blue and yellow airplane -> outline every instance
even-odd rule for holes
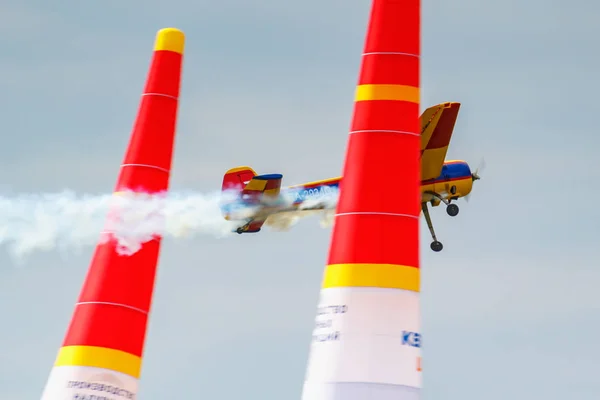
[[[342,176],[293,186],[281,190],[282,174],[270,174],[258,175],[251,167],[243,166],[228,170],[223,177],[222,192],[234,192],[234,200],[222,203],[221,208],[225,219],[232,221],[240,221],[240,226],[235,229],[238,234],[259,232],[264,223],[282,213],[316,210],[335,209],[336,203],[328,200],[337,192],[342,181]],[[448,215],[455,217],[459,212],[459,207],[452,202],[466,196],[471,192],[474,181],[480,179],[476,171],[472,172],[467,162],[460,160],[444,161],[448,149],[461,103],[449,102],[433,106],[425,110],[420,118],[421,132],[421,178],[422,210],[432,237],[431,249],[436,252],[442,251],[443,245],[437,239],[431,220],[428,204],[435,207],[444,202]]]

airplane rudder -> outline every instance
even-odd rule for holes
[[[228,190],[241,191],[244,187],[251,179],[257,175],[255,171],[251,167],[245,166],[241,166],[239,167],[231,168],[223,175],[222,190],[223,192]]]
[[[240,166],[228,170],[224,173],[221,190],[222,196],[218,206],[224,219],[229,220],[232,210],[235,205],[236,199],[240,194],[246,185],[253,177],[257,175],[255,171],[251,167],[245,166]]]

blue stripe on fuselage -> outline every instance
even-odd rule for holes
[[[471,177],[471,171],[469,165],[465,162],[451,162],[443,165],[441,173],[439,177],[432,179],[426,180],[421,182],[422,185],[426,185],[431,184],[442,181],[462,179]]]
[[[339,185],[340,181],[336,179],[329,182],[326,181],[322,183],[312,184],[290,188],[285,191],[295,194],[294,203],[296,205],[308,199],[317,199],[331,194],[335,191],[339,191]],[[458,161],[454,162],[449,162],[443,165],[441,173],[439,177],[421,182],[422,185],[427,185],[442,181],[470,178],[471,176],[471,171],[469,165],[465,162]]]

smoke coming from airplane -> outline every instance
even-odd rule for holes
[[[266,221],[265,225],[277,231],[287,231],[292,227],[302,218],[309,216],[320,216],[320,225],[324,228],[331,226],[334,221],[335,210],[339,196],[339,191],[336,189],[330,189],[326,192],[315,193],[312,197],[305,198],[296,211],[289,212],[273,215]],[[294,201],[299,192],[304,191],[300,188],[298,192],[288,190],[287,201],[290,205]]]
[[[126,192],[119,195],[77,195],[71,191],[62,193],[21,195],[14,197],[0,197],[0,244],[8,246],[15,255],[22,256],[34,251],[62,249],[94,245],[99,241],[106,241],[114,238],[118,244],[118,251],[122,254],[133,254],[146,242],[158,236],[180,238],[203,234],[221,238],[231,232],[232,223],[223,219],[219,206],[223,194],[175,193],[151,195],[140,193]]]
[[[67,250],[90,246],[113,239],[117,241],[117,251],[124,255],[131,255],[140,249],[143,244],[159,236],[167,238],[189,238],[200,235],[206,235],[219,238],[235,235],[232,231],[240,225],[240,221],[228,221],[224,219],[219,206],[224,201],[232,201],[235,194],[226,192],[202,193],[187,192],[149,195],[144,193],[124,192],[117,195],[78,195],[74,192],[67,191],[50,194],[26,194],[9,197],[0,196],[0,245],[4,245],[18,258],[36,251]],[[253,211],[252,207],[242,210],[250,215]]]

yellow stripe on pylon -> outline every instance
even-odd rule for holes
[[[54,366],[80,366],[101,368],[116,371],[133,377],[139,379],[141,372],[142,358],[122,351],[108,348],[91,346],[65,346],[60,349]]]
[[[416,292],[420,292],[420,270],[414,267],[390,264],[334,264],[326,266],[323,282],[323,289],[327,288],[342,287],[366,287],[391,288],[407,290]]]
[[[355,100],[356,102],[363,101],[386,100],[406,101],[416,103],[420,103],[420,91],[418,87],[400,85],[378,84],[366,84],[362,85],[358,85],[356,89]]]

